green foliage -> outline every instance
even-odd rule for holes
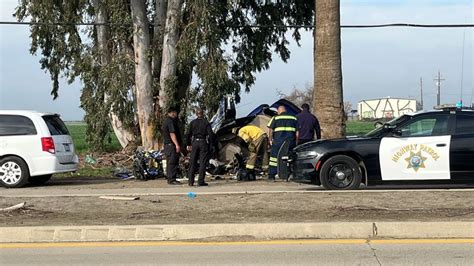
[[[88,143],[86,140],[87,132],[88,129],[86,124],[79,123],[81,124],[67,124],[68,129],[73,139],[77,154],[83,155],[95,151]],[[105,143],[105,151],[111,152],[120,151],[121,147],[115,135],[112,131],[108,131]]]
[[[365,121],[352,121],[350,120],[346,122],[346,134],[347,136],[354,135],[363,135],[374,129],[374,123],[372,120],[371,122]]]
[[[243,0],[234,2],[221,20],[230,30],[231,44],[234,57],[230,67],[233,79],[244,86],[247,92],[254,83],[255,79],[254,73],[268,69],[272,59],[272,52],[279,54],[280,58],[285,62],[290,58],[290,52],[287,46],[289,42],[286,37],[287,31],[290,30],[285,27],[278,27],[278,25],[311,25],[313,21],[314,5],[314,1],[308,0],[280,1],[261,1],[265,4],[260,4],[259,1],[249,0]],[[293,38],[299,43],[301,36],[298,28],[294,28],[292,34]],[[256,28],[250,27],[253,25],[263,25],[263,27]]]
[[[104,140],[107,133],[110,129],[109,112],[107,108],[103,108],[105,101],[105,87],[99,85],[100,81],[99,76],[101,71],[99,66],[95,64],[91,56],[87,56],[88,60],[84,60],[84,64],[82,66],[83,72],[82,76],[83,86],[81,98],[81,107],[86,111],[85,120],[87,124],[87,140],[94,149],[103,150],[105,145]]]
[[[116,0],[98,1],[106,11],[107,20],[112,24],[106,27],[111,37],[105,46],[107,55],[98,50],[97,35],[97,28],[89,26],[82,28],[83,41],[79,32],[79,27],[74,24],[85,22],[93,22],[97,11],[88,0],[76,0],[60,1],[56,0],[36,1],[22,0],[16,11],[17,18],[21,21],[31,16],[31,21],[39,23],[31,26],[31,45],[30,52],[35,55],[40,49],[42,57],[40,61],[41,67],[50,73],[53,84],[52,93],[54,99],[58,98],[59,88],[59,79],[62,75],[71,83],[79,77],[83,85],[81,100],[81,107],[86,111],[85,120],[87,124],[87,140],[95,150],[105,150],[107,137],[111,127],[109,114],[112,110],[124,124],[126,128],[134,128],[134,111],[132,90],[134,82],[134,73],[133,50],[130,45],[132,33],[131,27],[122,26],[131,23],[127,0]],[[105,56],[111,57],[107,64],[102,64],[101,59]],[[65,24],[57,25],[58,21]]]
[[[195,0],[187,2],[183,23],[182,36],[178,47],[180,68],[186,68],[194,63],[197,83],[190,95],[197,104],[212,114],[217,110],[219,101],[225,95],[234,94],[239,99],[240,90],[242,85],[247,92],[255,81],[255,73],[268,69],[273,57],[274,51],[285,63],[291,55],[288,49],[287,31],[286,27],[271,26],[290,24],[296,25],[311,24],[313,19],[314,1],[303,0],[291,1],[265,1],[261,3],[253,0],[229,1]],[[295,40],[299,43],[300,37],[299,29],[295,28],[292,33]],[[259,24],[263,27],[253,27]]]
[[[256,73],[268,69],[275,53],[286,63],[290,56],[288,35],[289,29],[278,25],[302,25],[313,24],[314,0],[271,1],[240,0],[236,1],[196,0],[183,0],[182,13],[178,46],[178,66],[177,75],[166,82],[166,91],[169,101],[167,106],[153,106],[159,111],[164,110],[172,104],[187,112],[182,112],[183,121],[193,105],[198,105],[212,115],[217,109],[219,101],[224,95],[235,94],[237,102],[242,88],[248,91],[254,83]],[[106,0],[102,1],[80,0],[51,0],[37,1],[21,0],[16,14],[19,21],[29,18],[38,24],[31,25],[31,54],[41,50],[41,67],[50,73],[53,84],[52,94],[56,99],[59,89],[59,78],[63,75],[70,82],[79,77],[83,84],[81,106],[86,112],[85,120],[87,124],[87,141],[95,150],[104,150],[110,129],[110,115],[111,111],[117,115],[127,128],[132,129],[136,127],[135,115],[136,105],[134,94],[134,54],[132,37],[133,31],[129,0]],[[99,7],[105,12],[106,26],[88,26],[82,28],[82,35],[75,24],[85,22],[96,22]],[[97,27],[105,27],[108,32],[108,40],[105,46],[105,52],[99,49]],[[158,57],[161,52],[160,40],[155,39],[151,40],[150,62]],[[154,11],[155,0],[146,1],[148,16],[150,20],[150,32],[154,32]],[[158,86],[158,71],[153,71],[153,95],[157,96]],[[298,28],[293,28],[290,33],[298,43],[301,37]],[[195,77],[196,83],[190,82]]]
[[[83,48],[80,34],[75,24],[82,22],[88,8],[88,0],[78,0],[62,1],[52,0],[34,1],[22,0],[15,13],[18,20],[22,21],[31,16],[31,22],[43,24],[35,24],[31,26],[31,41],[30,53],[35,54],[41,49],[42,58],[40,59],[41,68],[49,72],[53,83],[53,87],[51,93],[54,99],[58,98],[59,80],[61,73],[71,82],[80,74],[75,67],[76,63],[80,62]],[[58,22],[69,23],[66,25],[54,25]]]

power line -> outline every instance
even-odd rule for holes
[[[396,27],[404,27],[427,28],[470,28],[474,27],[474,24],[423,24],[401,23],[392,23],[390,24],[379,24],[341,25],[340,28],[373,28]],[[23,21],[0,21],[0,25],[28,25],[61,26],[102,26],[106,25],[115,26],[128,26],[131,24],[121,23],[106,23],[84,22],[71,23],[65,22],[45,22]],[[247,27],[254,28],[313,28],[316,26],[312,24],[300,25],[293,24],[289,25],[284,25],[257,24],[253,25],[225,25],[226,27],[233,28],[243,28]]]
[[[0,21],[0,25],[30,25],[51,26],[103,26],[107,25],[114,26],[127,26],[131,24],[127,24],[121,23],[123,24],[113,23],[98,23],[90,22],[92,23],[84,22],[73,23],[59,22],[47,22],[49,23],[43,22],[28,22],[18,21],[20,22],[12,21]]]
[[[341,25],[341,28],[374,28],[393,27],[407,27],[428,28],[459,28],[474,27],[474,24],[421,24],[401,23],[394,23],[390,24],[385,24],[363,25]]]

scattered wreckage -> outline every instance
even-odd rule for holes
[[[259,127],[269,135],[269,130],[267,126],[273,116],[277,115],[276,109],[281,105],[285,106],[288,113],[292,115],[298,114],[301,110],[300,108],[291,102],[285,99],[281,99],[270,105],[266,104],[262,104],[250,112],[247,116],[236,118],[236,106],[233,97],[227,97],[222,100],[218,110],[214,117],[210,120],[212,128],[216,135],[216,149],[218,152],[217,156],[217,161],[225,165],[232,165],[236,166],[237,164],[235,155],[239,153],[245,160],[249,153],[248,146],[236,133],[239,129],[247,125],[253,125]]]
[[[215,152],[213,158],[210,159],[207,170],[208,174],[213,175],[236,174],[245,167],[245,161],[249,154],[248,144],[236,134],[239,129],[247,125],[254,125],[269,133],[267,125],[273,116],[277,115],[276,109],[281,105],[285,106],[289,114],[296,115],[302,110],[291,102],[282,98],[270,105],[266,104],[262,104],[254,109],[246,116],[237,118],[236,105],[233,97],[226,97],[221,100],[218,110],[210,121],[212,129],[215,134],[214,141],[211,145]],[[133,174],[136,179],[146,180],[164,177],[166,163],[162,152],[158,151],[149,151],[137,150],[134,159]],[[180,171],[183,178],[186,174],[186,170],[189,163],[188,157],[183,157],[180,162]]]

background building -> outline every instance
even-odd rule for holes
[[[388,97],[386,98],[366,100],[363,100],[358,103],[358,116],[360,120],[365,119],[389,119],[398,117],[404,114],[416,112],[417,110],[417,102],[415,99],[395,98]]]

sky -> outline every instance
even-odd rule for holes
[[[436,102],[436,84],[434,80],[439,70],[444,80],[441,85],[443,103],[455,103],[460,100],[462,87],[463,103],[471,103],[474,91],[474,28],[447,28],[437,29],[415,28],[381,28],[377,29],[341,29],[344,100],[353,103],[354,109],[358,101],[383,97],[420,98],[419,81],[423,77],[425,110],[432,108]],[[53,101],[50,93],[52,85],[49,74],[40,69],[39,61],[40,57],[29,54],[30,39],[28,26],[0,25],[0,109],[27,109],[60,113],[65,120],[82,120],[84,113],[80,106],[81,83],[77,81],[69,86],[64,80],[61,84],[59,98]],[[377,24],[401,22],[405,23],[438,24],[474,23],[474,0],[341,0],[341,24]],[[269,70],[257,74],[256,82],[249,93],[243,93],[241,103],[237,106],[239,115],[246,115],[255,107],[263,103],[271,104],[278,99],[278,91],[289,92],[294,88],[302,88],[313,83],[313,41],[311,32],[304,32],[300,47],[293,41],[290,46],[291,57],[287,63],[282,62],[275,53]],[[19,0],[0,0],[0,21],[14,21],[12,14]]]

